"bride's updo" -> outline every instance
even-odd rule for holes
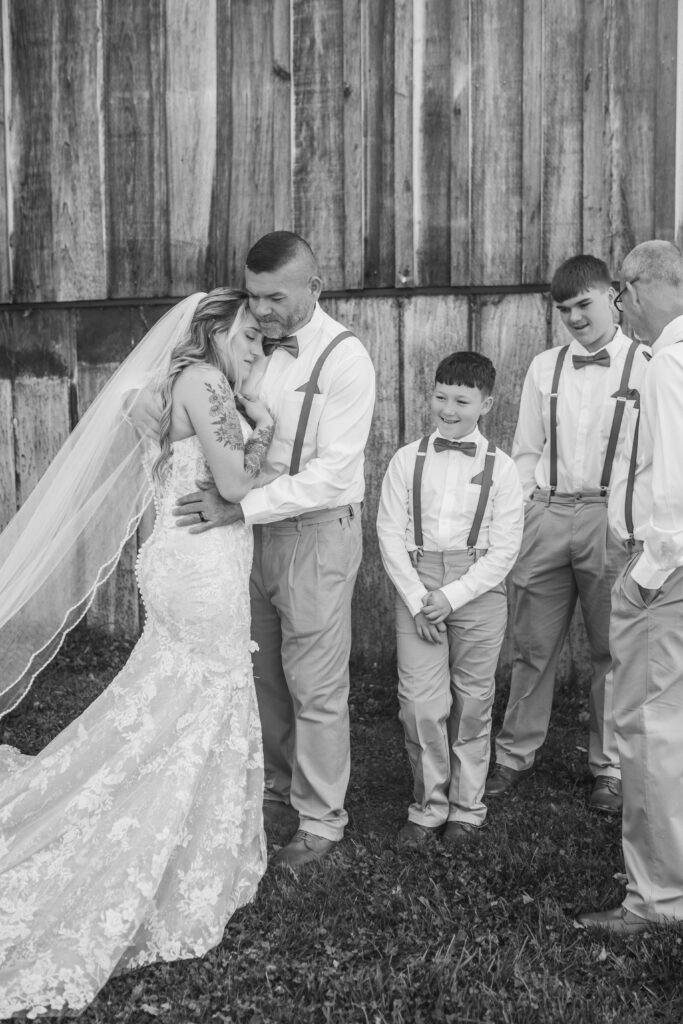
[[[170,457],[170,431],[173,387],[178,376],[186,367],[199,363],[207,363],[219,369],[229,379],[234,391],[238,391],[242,383],[241,376],[231,356],[232,346],[231,342],[244,318],[247,310],[246,293],[230,287],[213,289],[198,302],[187,334],[174,348],[171,354],[168,372],[160,387],[162,410],[159,422],[159,443],[161,451],[154,465],[153,471],[156,478],[160,477],[164,466]],[[228,334],[227,343],[224,347],[225,355],[216,341],[216,335],[227,330]]]

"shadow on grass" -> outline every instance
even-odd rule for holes
[[[573,915],[581,909],[616,905],[623,896],[619,821],[588,811],[586,696],[579,686],[559,694],[551,731],[534,774],[509,797],[490,804],[487,826],[476,844],[454,857],[437,844],[421,851],[400,851],[395,841],[410,799],[411,781],[398,720],[393,679],[354,679],[352,705],[353,767],[347,802],[351,820],[345,841],[329,859],[299,872],[269,870],[253,903],[232,917],[220,946],[201,960],[158,965],[114,978],[79,1019],[90,1024],[204,1024],[302,1024],[322,1022],[337,1024],[535,1024],[539,1022],[586,1024],[677,1022],[683,1020],[682,937],[671,929],[626,940],[591,937],[572,928]],[[2,740],[36,752],[98,695],[127,657],[128,645],[74,637],[22,706],[5,720]],[[288,829],[268,827],[270,852],[289,839]],[[494,727],[500,723],[507,689],[502,681],[496,701]]]

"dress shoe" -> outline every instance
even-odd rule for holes
[[[589,800],[589,806],[593,809],[608,813],[616,813],[622,811],[622,794],[621,779],[605,776],[596,776]]]
[[[265,825],[289,826],[293,826],[298,823],[298,814],[292,806],[283,802],[271,799],[267,799],[263,801],[263,817]]]
[[[272,866],[279,868],[287,867],[295,869],[307,863],[321,860],[330,853],[338,846],[338,842],[312,834],[299,828],[287,845],[279,850],[272,859]]]
[[[433,842],[440,834],[443,827],[429,827],[418,824],[409,820],[399,831],[398,836],[399,845],[405,847],[421,847]]]
[[[608,931],[614,934],[627,936],[643,933],[650,930],[657,925],[653,922],[649,921],[630,912],[622,905],[621,905],[610,910],[585,913],[578,915],[574,922],[575,927],[582,929],[599,929]]]
[[[444,845],[452,847],[462,847],[470,845],[480,837],[483,826],[477,826],[471,823],[460,821],[448,821],[441,838]]]
[[[533,766],[527,769],[521,770],[516,770],[502,764],[496,763],[486,780],[485,791],[485,796],[499,796],[506,793],[524,779],[531,775],[534,769]]]

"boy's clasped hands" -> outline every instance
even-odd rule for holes
[[[450,603],[441,590],[437,589],[428,593],[422,598],[423,608],[416,616],[414,620],[418,634],[424,640],[431,643],[438,643],[443,641],[446,630],[445,620],[452,610]]]

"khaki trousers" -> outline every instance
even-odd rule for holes
[[[254,559],[251,582],[252,636],[260,648],[253,656],[255,682],[263,733],[266,797],[291,804],[299,814],[301,829],[331,840],[341,840],[348,819],[343,805],[350,772],[350,748],[348,703],[351,636],[351,599],[362,551],[360,506],[346,506],[254,528]]]
[[[592,774],[620,778],[619,755],[613,721],[613,686],[609,646],[610,594],[614,581],[628,558],[627,549],[608,531],[606,502],[568,499],[549,503],[535,499],[527,508],[520,556],[509,578],[512,586],[512,628],[514,655],[508,703],[502,728],[496,739],[496,762],[519,771],[533,766],[536,752],[546,739],[553,701],[557,663],[579,597],[591,653],[589,766]]]
[[[486,818],[486,808],[482,801],[490,754],[491,711],[495,692],[494,675],[504,635],[507,613],[505,588],[502,584],[450,614],[446,620],[447,631],[443,643],[431,644],[419,638],[413,616],[399,597],[396,602],[396,619],[400,717],[404,730],[406,747],[414,777],[413,801],[408,812],[409,820],[428,827],[438,827],[450,819],[481,825]],[[424,553],[418,564],[418,574],[427,588],[433,590],[464,575],[476,555],[464,552]]]
[[[615,681],[615,716],[623,777],[623,808],[622,841],[628,884],[624,904],[631,912],[650,920],[673,919],[683,920],[683,567],[673,572],[651,604],[646,607],[630,574],[635,558],[619,577],[614,587],[611,635]]]

